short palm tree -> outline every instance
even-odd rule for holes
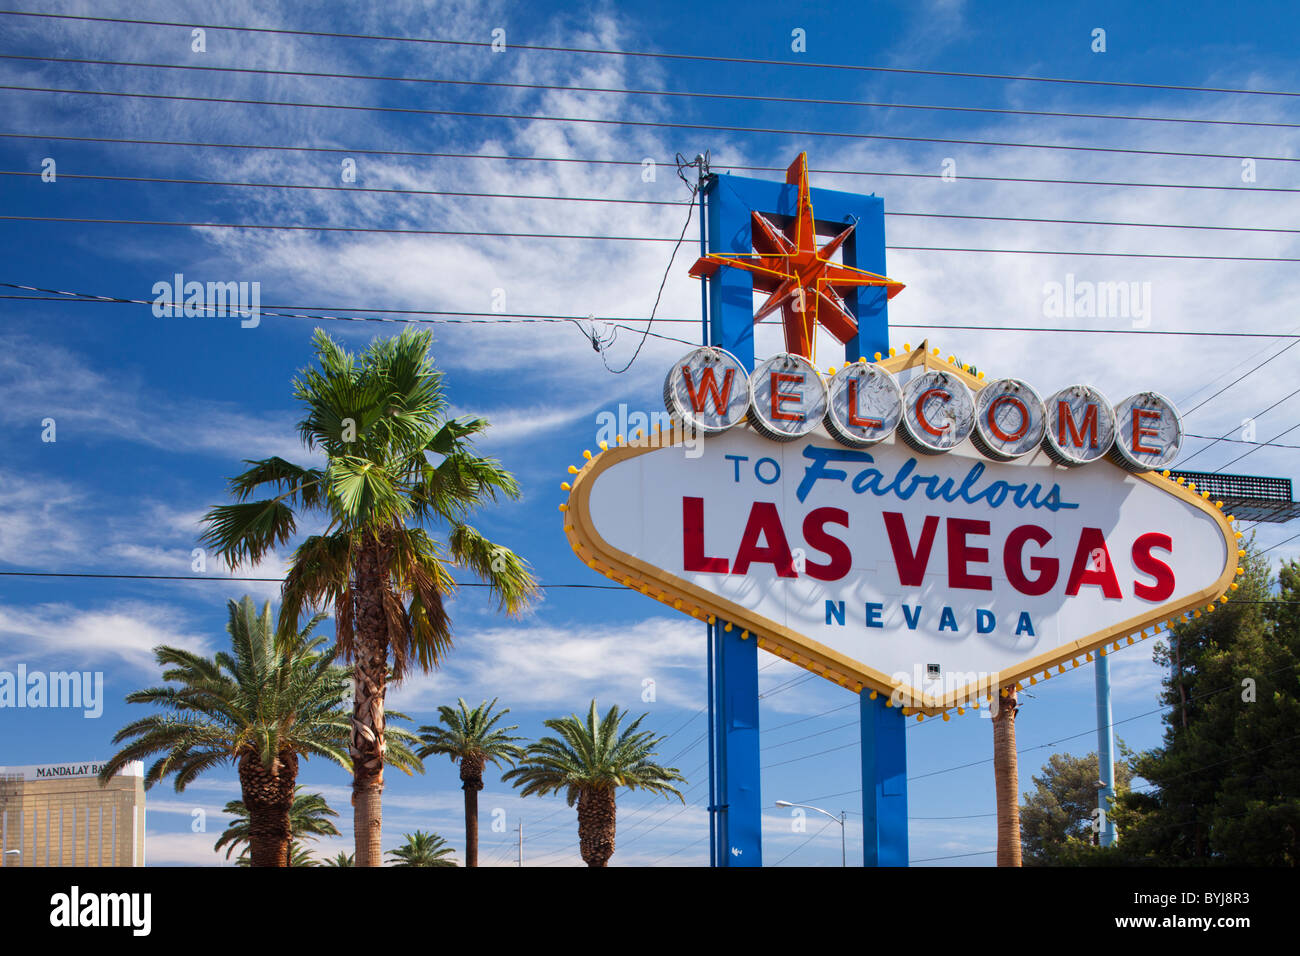
[[[402,834],[406,842],[401,846],[388,852],[394,867],[454,867],[458,865],[451,855],[453,851],[443,838],[436,834],[418,830],[411,834]]]
[[[314,867],[321,866],[319,862],[311,856],[308,848],[297,840],[291,839],[288,845],[288,867]],[[236,866],[247,867],[252,865],[249,852],[246,848],[236,860]]]
[[[289,815],[290,836],[294,844],[320,836],[339,836],[340,832],[330,818],[336,818],[339,814],[330,807],[323,796],[318,793],[303,793],[303,785],[297,785]],[[231,821],[214,846],[214,850],[220,851],[225,846],[227,861],[237,848],[241,851],[241,859],[248,851],[250,824],[248,811],[242,800],[227,802],[223,812],[231,817]]]
[[[354,666],[352,726],[353,797],[357,866],[380,866],[383,774],[386,735],[384,701],[390,676],[399,681],[412,665],[426,671],[437,667],[453,642],[444,601],[456,588],[448,566],[459,565],[486,582],[506,613],[521,613],[537,590],[527,562],[483,536],[465,520],[483,503],[520,496],[517,480],[496,461],[476,455],[471,438],[487,428],[487,421],[446,419],[447,401],[429,352],[430,334],[408,330],[396,338],[377,339],[361,355],[350,354],[319,329],[313,338],[318,366],[305,369],[294,382],[294,396],[304,408],[298,431],[307,449],[325,454],[324,469],[301,467],[277,457],[253,462],[228,484],[237,503],[213,507],[205,517],[204,541],[234,566],[258,562],[294,536],[299,512],[319,512],[326,520],[324,533],[306,538],[296,549],[283,589],[282,620],[291,620],[307,607],[333,604],[338,646]],[[422,526],[429,522],[446,528],[442,544]]]
[[[600,719],[594,698],[585,721],[574,715],[544,721],[559,737],[544,737],[529,746],[521,765],[503,774],[503,780],[513,780],[523,796],[548,794],[564,790],[569,807],[577,804],[580,855],[590,867],[606,867],[615,850],[616,814],[616,791],[620,787],[683,798],[672,782],[685,780],[676,768],[665,768],[651,759],[663,738],[639,729],[645,713],[623,729],[619,729],[627,713],[614,706]]]
[[[496,727],[497,722],[509,712],[509,708],[493,713],[497,700],[484,701],[472,710],[468,709],[464,698],[459,698],[457,708],[439,706],[440,725],[420,727],[417,733],[425,745],[417,751],[422,758],[435,754],[446,755],[454,762],[458,762],[464,795],[466,838],[466,867],[478,867],[478,792],[483,789],[483,772],[488,762],[500,767],[503,761],[513,766],[516,760],[524,756],[524,750],[515,743],[525,738],[508,735],[518,726]]]
[[[324,866],[329,867],[354,867],[354,855],[340,850],[333,858],[327,858],[324,862]]]
[[[290,821],[300,757],[320,756],[350,769],[347,749],[349,722],[341,706],[348,693],[348,672],[334,664],[335,649],[322,649],[328,638],[312,636],[323,615],[316,615],[303,629],[274,627],[269,601],[259,613],[247,594],[240,602],[228,601],[228,630],[232,648],[209,657],[161,644],[153,650],[167,684],[128,694],[127,702],[154,704],[166,711],[133,721],[115,734],[114,744],[130,741],[104,765],[99,778],[105,783],[127,762],[158,756],[145,772],[144,786],[151,787],[173,773],[177,793],[203,772],[231,762],[237,769],[248,820],[249,855],[252,866],[284,866],[289,865]],[[409,772],[423,766],[406,743],[411,734],[397,730],[387,756],[390,762]]]

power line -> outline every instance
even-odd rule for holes
[[[578,240],[602,241],[678,243],[677,237],[656,237],[638,236],[443,230],[384,227],[329,226],[325,225],[257,223],[224,223],[218,222],[11,215],[0,215],[0,220],[7,221],[82,224],[295,231],[405,235],[421,235],[513,239]],[[1052,256],[1283,263],[1300,262],[1299,257],[1238,256],[1153,253],[963,247],[942,247],[907,245],[885,245],[885,250],[898,251],[976,253]]]
[[[1112,329],[1081,327],[1005,326],[911,323],[891,323],[891,328],[959,331],[1100,334],[1284,339],[1300,340],[1300,334],[1222,330],[1130,329]],[[399,320],[394,321],[468,322],[479,323],[528,321],[559,322],[595,319],[618,323],[648,321],[638,317],[586,315],[549,315],[537,313],[500,313],[447,310],[390,309],[365,306],[309,306],[268,304],[264,309],[386,313],[399,315],[482,317],[461,319]],[[49,296],[24,295],[0,297],[17,301],[54,301],[96,304],[123,304],[154,305],[154,301],[51,289],[1,281],[0,287],[45,293]],[[294,313],[270,313],[263,310],[262,314],[325,320],[346,318],[358,321],[382,321],[368,316],[337,316]],[[674,317],[656,317],[655,322],[698,325],[699,320]]]
[[[790,103],[804,106],[821,105],[863,108],[1079,119],[1275,128],[1300,128],[1296,123],[1196,117],[1161,116],[904,103],[788,96],[677,90],[661,90],[457,79],[430,77],[253,68],[96,59],[97,58],[0,54],[0,58],[30,62],[72,64],[285,77],[358,80],[362,81],[536,91],[723,100],[737,102]]]
[[[1219,441],[1225,441],[1238,444],[1242,444],[1266,446],[1290,449],[1300,449],[1300,445],[1294,445],[1269,441],[1260,442],[1248,441],[1243,439],[1219,438],[1212,436],[1189,433],[1185,433],[1185,437],[1192,438]]]
[[[779,860],[778,859],[772,866],[779,866],[780,865],[823,833],[830,825],[839,822],[833,819],[827,821],[821,828],[802,842]]]
[[[1292,342],[1273,355],[1241,375],[1206,399],[1203,400],[1182,414],[1186,416],[1202,407],[1264,366],[1268,364],[1298,344],[1300,344],[1300,340]]]
[[[1188,462],[1214,446],[1220,441],[1224,440],[1238,428],[1234,427],[1219,438],[1195,452],[1179,463],[1178,467],[1183,467]],[[1264,410],[1251,417],[1257,419],[1289,399],[1300,393],[1300,389],[1296,389],[1268,407]]]
[[[928,137],[832,130],[789,129],[774,127],[754,127],[617,118],[555,116],[546,114],[525,114],[335,103],[321,103],[112,90],[91,90],[0,84],[0,90],[20,92],[145,99],[169,101],[384,113],[478,119],[499,119],[516,121],[621,126],[651,129],[670,129],[860,140],[943,144],[1005,148],[1073,151],[1165,156],[1194,156],[1200,158],[1238,159],[1239,155],[1218,154],[1055,143],[1030,143],[1007,141]],[[1237,188],[1253,191],[1297,191],[1251,185]],[[1295,157],[1255,156],[1256,161],[1284,161]]]
[[[1262,448],[1271,446],[1278,447],[1296,447],[1294,446],[1275,446],[1273,441],[1286,435],[1300,427],[1300,422],[1273,436],[1273,439],[1260,443],[1256,443],[1256,446],[1216,469],[1215,473],[1221,472],[1232,465],[1253,454]]]
[[[906,75],[915,75],[1126,88],[1268,96],[1300,96],[1300,92],[1162,84],[1023,75],[967,72],[830,63],[802,60],[777,60],[745,57],[567,47],[547,45],[510,43],[508,48],[518,50],[704,62],[720,62],[767,66],[786,66],[811,69],[826,69]],[[238,32],[337,39],[351,39],[478,48],[493,48],[493,42],[443,39],[438,38],[320,31],[218,24],[5,10],[2,15],[123,24],[223,30]]]
[[[690,205],[692,201],[611,197],[481,192],[293,183],[239,181],[75,173],[59,172],[61,179],[93,181],[296,190],[346,192],[443,197],[626,204],[680,207]],[[1077,219],[901,211],[885,211],[885,217],[1047,224],[1055,224],[1213,231],[1248,232],[1272,234],[1300,234],[1300,229],[1295,228]],[[0,175],[37,178],[44,175],[39,171],[16,170],[0,170]]]
[[[19,577],[90,579],[191,581],[283,583],[284,578],[275,577],[174,575],[111,573],[77,572],[60,572],[25,570],[2,570],[0,576]],[[604,589],[639,593],[618,585],[574,583],[550,584],[540,583],[538,587],[544,589]],[[456,582],[456,587],[493,587],[487,582]]]
[[[563,157],[555,157],[367,148],[272,144],[226,143],[181,140],[158,140],[134,138],[0,132],[0,138],[13,138],[57,142],[80,142],[102,144],[164,146],[199,148],[325,153],[343,155],[366,155],[445,159],[643,167],[643,161]],[[1135,182],[969,175],[961,175],[961,181],[1000,182],[1023,184],[1076,185],[1109,187],[1284,192],[1295,191],[1254,185],[1239,185]],[[943,173],[928,173],[847,169],[811,168],[809,172],[820,175],[866,177],[885,177],[944,180]],[[784,167],[713,162],[713,169],[746,172],[786,172]],[[1236,155],[1193,152],[1114,150],[1118,152],[1139,153],[1152,152],[1156,155],[1198,158],[1235,159]],[[1300,163],[1300,157],[1278,157],[1266,158],[1275,162]]]

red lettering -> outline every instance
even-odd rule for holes
[[[1161,412],[1153,409],[1145,409],[1134,407],[1132,411],[1132,449],[1134,453],[1159,454],[1161,449],[1142,445],[1141,441],[1144,436],[1158,436],[1158,430],[1142,426],[1141,418],[1153,418],[1159,420],[1162,416]]]
[[[989,428],[998,439],[1005,442],[1013,442],[1025,435],[1030,425],[1030,414],[1024,403],[1013,395],[1003,395],[992,402],[987,413],[987,421]],[[998,409],[1005,404],[1012,404],[1017,409],[1020,416],[1020,425],[1017,430],[1010,434],[1006,433],[1000,428],[995,419]]]
[[[847,574],[851,566],[851,553],[846,543],[825,531],[825,524],[835,524],[849,528],[849,517],[846,510],[828,507],[813,509],[806,517],[802,527],[804,538],[808,545],[827,555],[829,559],[826,563],[805,562],[805,571],[807,576],[823,581],[839,580]]]
[[[883,422],[879,419],[863,418],[858,415],[859,400],[858,395],[858,387],[859,381],[855,379],[850,379],[847,386],[849,411],[848,418],[848,424],[852,426],[874,428],[879,428],[883,426]]]
[[[1071,439],[1070,444],[1076,448],[1083,448],[1084,436],[1088,434],[1090,441],[1089,448],[1098,448],[1098,406],[1093,403],[1088,403],[1082,427],[1077,426],[1068,403],[1062,399],[1058,404],[1058,443],[1062,448],[1067,446],[1066,434],[1067,426]]]
[[[728,570],[728,561],[724,558],[706,557],[704,549],[704,536],[703,499],[698,497],[683,497],[683,561],[685,570],[725,574]]]
[[[920,586],[922,582],[939,524],[939,517],[934,515],[927,516],[924,521],[919,541],[915,551],[911,545],[905,521],[901,513],[882,512],[883,517],[901,584],[905,586]]]
[[[1008,536],[1003,549],[1004,564],[1008,580],[1020,593],[1033,596],[1045,594],[1055,585],[1059,574],[1059,563],[1057,559],[1037,555],[1030,558],[1029,568],[1038,574],[1032,579],[1025,574],[1023,566],[1023,549],[1029,540],[1043,547],[1052,541],[1052,535],[1042,527],[1030,525],[1016,527]]]
[[[801,401],[801,394],[797,392],[781,392],[780,388],[782,384],[802,384],[805,380],[805,375],[788,373],[772,372],[770,380],[770,394],[771,416],[772,420],[789,421],[795,422],[804,420],[805,415],[801,412],[792,413],[784,411],[781,407],[785,403]]]
[[[1163,601],[1170,597],[1175,587],[1175,575],[1169,565],[1152,555],[1152,549],[1159,549],[1172,554],[1172,541],[1169,535],[1156,532],[1142,534],[1136,539],[1131,553],[1134,566],[1141,572],[1155,579],[1155,584],[1149,585],[1138,581],[1134,581],[1134,592],[1136,596],[1152,601]]]
[[[967,535],[989,535],[990,522],[982,520],[954,518],[949,517],[947,522],[948,577],[949,587],[979,590],[992,590],[992,576],[969,574],[968,567],[969,562],[984,563],[988,561],[989,551],[985,548],[971,548],[966,542]]]
[[[1081,531],[1079,542],[1067,585],[1066,594],[1075,597],[1083,584],[1101,587],[1105,597],[1119,599],[1122,595],[1101,529],[1084,527]]]
[[[724,415],[728,404],[734,376],[734,368],[727,368],[720,389],[717,383],[714,367],[706,367],[702,370],[698,391],[692,380],[690,366],[682,366],[682,372],[693,410],[698,413],[703,411],[706,398],[711,397],[717,414]]]
[[[744,575],[752,563],[771,563],[780,577],[798,577],[793,568],[793,557],[787,541],[776,504],[768,502],[756,502],[752,507],[733,565],[732,574]],[[760,537],[766,539],[767,545],[761,548],[758,544]]]
[[[943,403],[949,403],[952,399],[951,394],[940,388],[930,388],[921,394],[915,405],[915,412],[918,422],[924,430],[937,437],[942,435],[951,426],[951,422],[937,429],[931,425],[924,414],[923,407],[926,401],[932,396],[942,396]]]

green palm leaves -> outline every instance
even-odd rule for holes
[[[339,815],[329,805],[320,793],[303,793],[302,785],[297,785],[289,814],[289,825],[292,841],[290,852],[291,866],[293,848],[305,839],[313,839],[319,836],[339,836],[340,832],[331,820]],[[214,850],[226,849],[225,857],[228,861],[236,850],[241,850],[241,859],[246,858],[248,845],[251,841],[250,815],[243,800],[229,801],[224,808],[224,813],[233,818],[214,846]]]
[[[560,736],[544,737],[529,746],[522,765],[505,773],[502,780],[512,780],[524,796],[564,791],[569,805],[573,807],[584,791],[612,791],[620,787],[682,797],[673,782],[685,780],[676,768],[666,768],[651,760],[661,739],[649,731],[638,730],[645,714],[625,727],[620,726],[628,713],[613,706],[601,719],[594,699],[584,721],[575,714],[562,718],[545,720],[545,725]]]
[[[322,757],[347,767],[348,720],[340,706],[349,691],[346,671],[334,665],[335,652],[321,649],[328,639],[312,635],[323,615],[315,615],[303,629],[278,632],[273,624],[269,601],[259,613],[247,595],[240,602],[228,601],[228,625],[231,647],[209,658],[180,648],[159,645],[154,652],[168,686],[159,686],[128,694],[127,702],[155,704],[164,711],[130,723],[114,736],[114,744],[130,741],[105,764],[100,780],[107,780],[129,761],[158,757],[145,771],[145,785],[150,786],[173,774],[178,792],[204,771],[250,753],[269,771],[276,766],[283,752]],[[407,748],[409,766],[420,763]]]
[[[515,743],[525,738],[509,735],[518,726],[496,727],[497,723],[509,712],[508,708],[494,713],[497,699],[482,702],[472,710],[468,708],[464,699],[460,697],[456,708],[444,705],[438,708],[440,725],[420,726],[417,733],[423,743],[418,752],[422,758],[435,754],[448,756],[454,762],[469,760],[475,763],[480,773],[484,765],[490,762],[500,767],[503,760],[512,764],[526,752]]]
[[[458,865],[451,855],[453,850],[439,835],[418,830],[411,834],[404,834],[405,843],[397,848],[389,851],[390,861],[394,867],[454,867]]]

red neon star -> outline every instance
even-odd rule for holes
[[[756,324],[778,308],[782,310],[786,350],[812,360],[814,333],[818,323],[830,331],[841,343],[847,343],[857,332],[857,321],[843,299],[839,290],[857,287],[884,287],[889,299],[904,288],[903,284],[876,273],[829,261],[855,229],[851,224],[818,250],[808,182],[807,154],[802,152],[787,170],[787,183],[799,188],[798,212],[783,231],[760,212],[753,212],[753,254],[706,254],[693,265],[689,274],[697,278],[711,277],[723,266],[746,270],[754,275],[754,289],[770,294],[753,318]]]

